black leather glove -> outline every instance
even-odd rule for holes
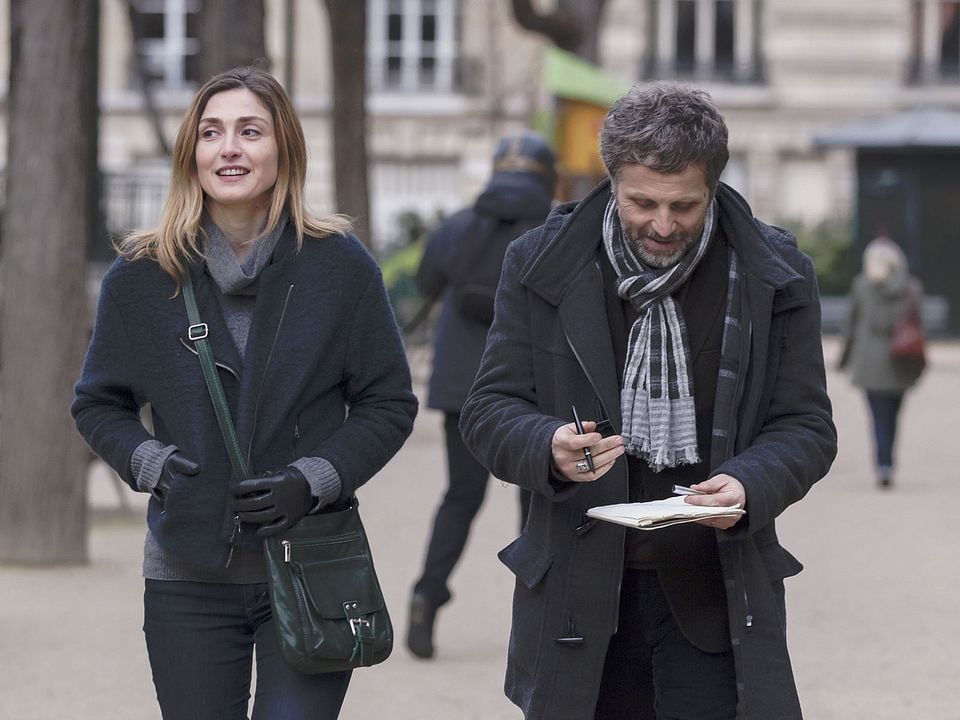
[[[241,521],[261,525],[257,532],[258,537],[264,538],[278,534],[296,524],[312,508],[314,501],[309,483],[299,470],[290,465],[278,471],[261,477],[244,480],[234,486],[231,491],[233,496],[232,509],[239,517]]]
[[[198,474],[200,466],[176,450],[167,459],[157,483],[149,492],[163,505],[167,495],[177,475],[188,476],[194,476]]]

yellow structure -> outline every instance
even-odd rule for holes
[[[552,47],[545,50],[545,88],[554,98],[554,115],[552,122],[553,143],[560,163],[560,181],[557,195],[563,200],[580,198],[605,175],[605,169],[600,157],[597,138],[604,117],[611,103],[629,88],[629,83],[616,80],[597,67],[570,53]]]

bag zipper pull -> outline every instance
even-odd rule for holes
[[[291,544],[289,540],[284,540],[280,542],[283,547],[284,555],[284,562],[290,563],[291,559]]]
[[[239,514],[235,514],[233,520],[233,528],[229,539],[230,549],[225,567],[229,567],[230,563],[231,563],[235,547],[234,542],[236,537],[241,530],[241,523]]]

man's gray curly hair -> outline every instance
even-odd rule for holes
[[[729,157],[727,145],[728,131],[724,120],[707,92],[670,83],[659,82],[643,87],[635,86],[615,102],[605,117],[600,135],[600,152],[609,175],[616,182],[620,168],[628,164],[640,164],[652,170],[663,173],[681,172],[690,165],[701,167],[705,171],[707,185],[713,193]]]

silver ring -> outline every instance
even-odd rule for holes
[[[576,468],[578,473],[586,473],[590,471],[589,465],[586,460],[581,460],[576,463]]]

